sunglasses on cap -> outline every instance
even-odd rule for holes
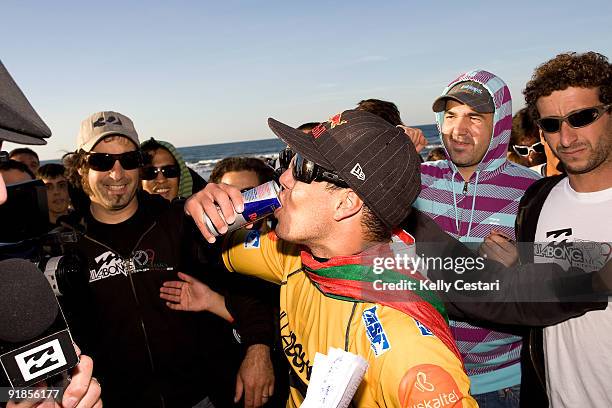
[[[161,173],[163,177],[168,178],[174,178],[179,177],[180,173],[180,169],[178,165],[165,165],[167,166],[158,167],[150,166],[146,166],[141,169],[141,179],[146,180],[152,180],[156,178],[159,173]]]
[[[573,111],[564,116],[551,116],[538,119],[536,122],[539,128],[543,131],[549,133],[555,133],[560,131],[563,122],[567,122],[570,127],[575,128],[580,128],[585,127],[596,121],[601,115],[612,107],[612,104],[607,104],[593,107],[585,108]]]
[[[541,142],[537,142],[530,146],[524,145],[515,145],[514,144],[513,149],[517,155],[525,157],[529,155],[532,151],[535,153],[544,153],[545,151],[544,146]]]
[[[118,160],[124,170],[131,170],[136,169],[142,166],[142,156],[140,151],[136,150],[119,154],[103,153],[91,152],[87,153],[88,156],[87,161],[90,169],[97,171],[109,171],[113,168],[116,161]]]
[[[297,180],[309,184],[313,181],[326,181],[334,184],[340,187],[349,187],[348,184],[333,172],[325,169],[319,165],[305,158],[300,154],[296,152],[291,162],[291,166],[293,177]]]

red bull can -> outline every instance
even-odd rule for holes
[[[236,217],[234,223],[228,225],[228,232],[236,230],[242,227],[256,222],[272,214],[276,209],[282,207],[278,198],[280,188],[275,181],[270,181],[266,183],[253,188],[242,193],[244,204],[244,210],[241,214],[235,213]],[[221,235],[216,229],[206,214],[204,214],[204,220],[209,230],[215,236]]]

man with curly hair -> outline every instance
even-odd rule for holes
[[[577,266],[586,271],[599,269],[611,259],[612,221],[610,214],[612,203],[612,68],[606,56],[593,52],[579,54],[572,52],[558,55],[537,68],[524,91],[529,112],[536,121],[553,153],[558,157],[567,174],[544,178],[533,184],[526,192],[521,202],[517,219],[517,241],[534,242],[533,251],[521,253],[521,262],[555,262],[566,268]],[[605,310],[594,311],[558,324],[534,331],[529,338],[530,361],[523,368],[523,384],[522,395],[530,395],[529,407],[546,404],[543,391],[547,389],[548,405],[555,407],[585,406],[594,407],[612,407],[612,396],[609,379],[612,372],[612,360],[609,356],[612,349],[612,309],[609,303]],[[534,404],[533,398],[540,395],[540,403]]]

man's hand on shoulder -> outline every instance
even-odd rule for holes
[[[423,148],[427,146],[427,141],[422,130],[417,128],[413,128],[401,125],[398,125],[399,128],[403,129],[405,134],[406,134],[413,144],[415,148],[417,153],[420,153],[423,149]]]
[[[508,235],[498,230],[493,230],[484,240],[479,249],[479,254],[493,260],[501,263],[507,267],[511,267],[517,263],[519,258],[518,252],[516,245]]]

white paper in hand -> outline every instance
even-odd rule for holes
[[[369,364],[363,358],[354,354],[335,348],[329,348],[327,356],[320,353],[316,353],[310,380],[306,397],[301,407],[304,408],[345,408],[349,405],[361,382]]]

